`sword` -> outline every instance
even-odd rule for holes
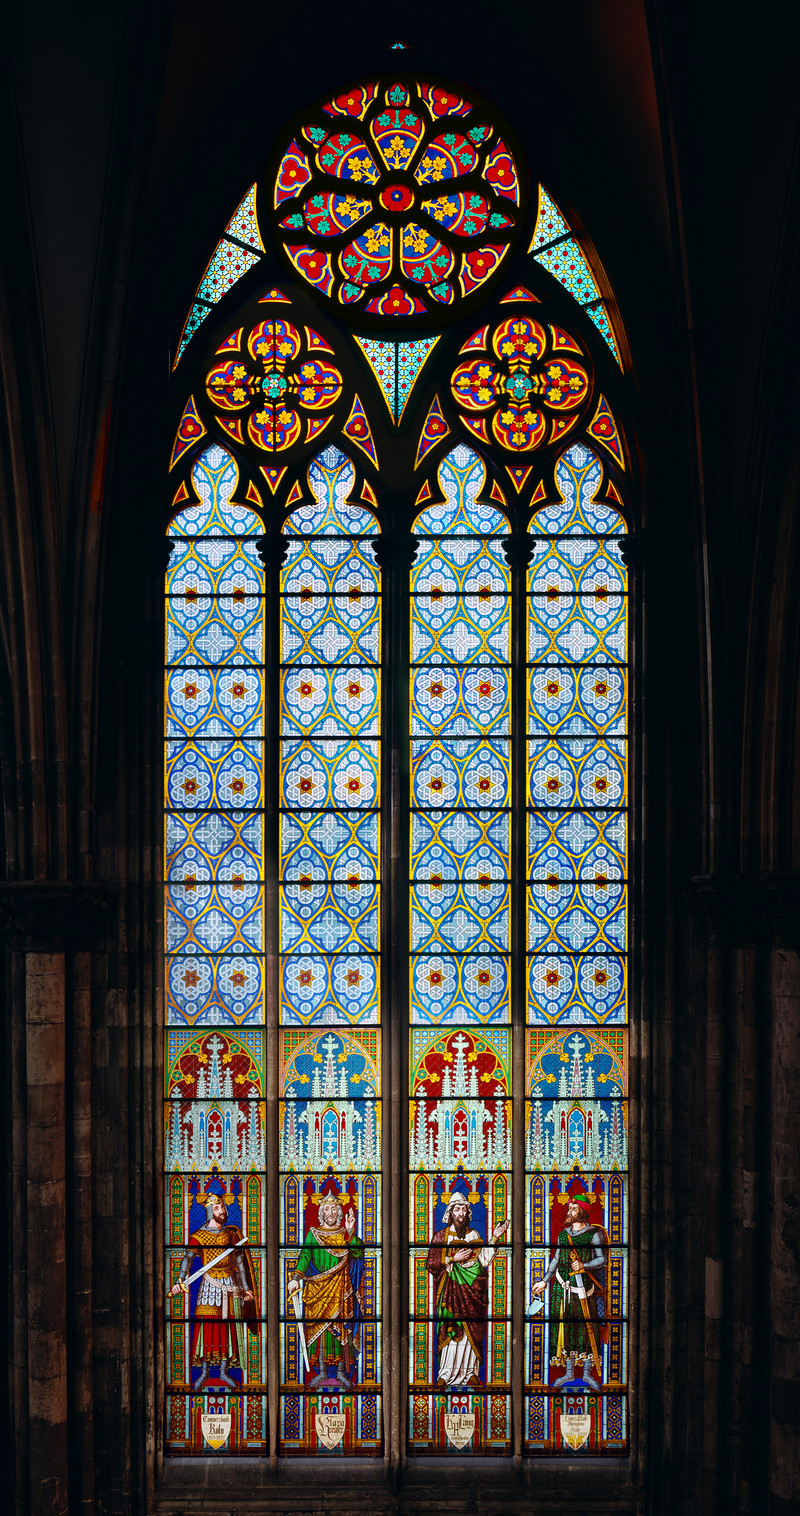
[[[310,1373],[311,1367],[307,1347],[301,1312],[302,1312],[302,1290],[299,1289],[291,1294],[292,1305],[297,1321],[298,1335],[303,1359],[306,1370]]]
[[[218,1264],[238,1248],[243,1246],[249,1239],[246,1233],[238,1242],[217,1255],[207,1263],[203,1265],[192,1274],[185,1281],[179,1282],[184,1284],[187,1288],[210,1269]],[[168,1293],[172,1296],[174,1288],[173,1286]]]
[[[572,1274],[573,1286],[580,1299],[581,1306],[597,1369],[598,1375],[602,1380],[602,1360],[599,1352],[592,1318],[585,1289],[583,1270]],[[581,1263],[575,1250],[570,1248],[570,1256],[572,1263]],[[575,1282],[580,1280],[580,1286]]]

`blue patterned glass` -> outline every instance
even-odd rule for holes
[[[280,1448],[288,1455],[320,1450],[318,1415],[345,1415],[347,1425],[336,1452],[374,1454],[381,1442],[380,1237],[381,1177],[380,884],[381,578],[373,543],[380,529],[372,512],[349,498],[356,480],[353,465],[337,448],[327,448],[308,468],[309,502],[294,509],[284,526],[289,546],[281,573],[279,928],[281,1268],[281,1369]]]
[[[621,547],[626,525],[614,505],[603,501],[604,469],[596,455],[579,443],[563,454],[554,471],[559,500],[538,510],[530,525],[534,543],[527,584],[527,880],[526,1237],[525,1442],[531,1452],[589,1454],[625,1451],[627,1434],[627,790],[628,776],[627,573]],[[581,1300],[559,1281],[575,1246],[585,1294]],[[581,1416],[579,1447],[567,1449],[561,1417]]]
[[[264,571],[255,546],[264,526],[251,508],[233,502],[239,475],[235,460],[221,447],[209,446],[193,467],[192,481],[200,503],[183,507],[168,529],[172,547],[166,577],[165,769],[165,1063],[166,1273],[170,1286],[246,1236],[235,1278],[224,1266],[211,1286],[199,1275],[188,1292],[168,1296],[166,1331],[166,1447],[173,1455],[207,1455],[198,1405],[232,1418],[224,1455],[264,1455],[267,1449],[266,1294],[264,1193],[266,1157],[265,1054],[263,743],[264,739]],[[239,1266],[245,1272],[253,1299],[248,1326],[243,1321]]]

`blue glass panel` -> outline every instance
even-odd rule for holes
[[[279,1435],[284,1453],[318,1453],[317,1411],[345,1414],[348,1429],[337,1449],[368,1454],[381,1446],[380,1403],[376,1391],[380,1383],[380,1253],[373,1246],[380,1238],[381,1113],[379,1100],[381,1059],[379,926],[380,894],[380,572],[372,541],[380,529],[371,511],[347,500],[356,480],[352,463],[337,448],[329,448],[308,467],[308,485],[316,503],[300,505],[287,520],[288,551],[281,575],[279,1006],[281,1053],[280,1131],[282,1275],[281,1376],[284,1387],[297,1393],[282,1396]],[[308,1360],[302,1354],[298,1321],[302,1321]]]
[[[617,510],[596,499],[603,482],[603,465],[588,449],[578,444],[563,454],[554,471],[560,502],[543,506],[530,525],[536,541],[528,573],[527,842],[526,1222],[529,1245],[526,1255],[526,1445],[531,1452],[569,1455],[624,1451],[626,1434],[627,1166],[627,799],[627,575],[618,540],[626,528]],[[574,1299],[561,1284],[566,1258],[583,1262],[584,1295]],[[567,1446],[564,1415],[580,1416],[585,1438],[578,1448]]]

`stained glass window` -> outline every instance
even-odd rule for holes
[[[575,237],[569,224],[544,187],[539,185],[539,209],[533,238],[529,250],[537,262],[562,285],[585,310],[606,341],[620,366],[621,361],[618,343],[594,274],[583,250]]]
[[[218,244],[199,285],[178,343],[173,368],[176,368],[190,340],[222,296],[252,267],[260,261],[264,251],[255,208],[256,187],[254,183],[226,226],[225,234]]]
[[[166,1329],[166,1450],[176,1455],[208,1452],[203,1417],[231,1417],[225,1443],[228,1454],[264,1453],[267,1446],[266,1391],[264,865],[262,791],[264,724],[264,576],[256,545],[264,527],[250,508],[234,503],[239,473],[234,459],[220,446],[210,446],[195,464],[191,477],[200,503],[183,508],[170,525],[166,626],[165,1009],[165,1225],[168,1298]]]
[[[395,423],[399,424],[417,378],[424,364],[439,340],[438,336],[409,341],[382,340],[356,337],[356,341],[364,354],[377,381]]]
[[[509,525],[503,513],[482,498],[487,470],[471,447],[455,447],[437,471],[444,502],[424,508],[412,528],[419,540],[411,577],[411,897],[410,1120],[411,1326],[410,1443],[414,1453],[459,1451],[462,1429],[475,1418],[467,1445],[470,1452],[507,1452],[511,1446],[510,1359],[511,1263],[506,1234],[511,1204],[510,869],[510,574],[501,547]]]
[[[520,174],[505,132],[478,99],[407,77],[356,85],[311,111],[282,155],[272,193],[276,234],[293,269],[320,294],[343,306],[395,322],[439,312],[477,293],[492,280],[516,238],[523,201]]]
[[[559,499],[537,511],[530,528],[534,542],[527,587],[527,863],[526,1250],[525,1443],[532,1452],[560,1452],[569,1441],[585,1454],[621,1452],[627,1444],[627,770],[627,574],[619,541],[627,528],[617,511],[597,498],[603,478],[602,464],[590,449],[577,444],[562,456],[555,475]]]
[[[334,446],[321,453],[307,472],[311,502],[293,511],[287,522],[288,554],[281,575],[280,817],[279,878],[280,985],[281,1391],[278,1446],[284,1455],[324,1452],[375,1454],[381,1449],[381,987],[380,983],[381,581],[373,541],[379,529],[372,512],[349,502],[356,470]]]
[[[292,289],[263,288],[222,326],[185,385],[169,468],[174,497],[167,576],[165,918],[165,1451],[176,1456],[396,1457],[400,1424],[410,1456],[614,1455],[628,1451],[627,934],[627,584],[621,493],[627,450],[585,343],[523,281],[533,273],[522,247],[503,291],[450,347],[436,326],[480,303],[512,256],[524,215],[524,163],[507,130],[476,96],[404,75],[360,84],[307,110],[232,218],[198,289],[177,357],[215,304],[264,253],[256,204],[298,277],[333,305],[334,325],[307,326]],[[591,265],[561,210],[541,186],[531,256],[585,308],[619,361],[619,345]],[[408,1330],[407,1366],[396,1350]]]

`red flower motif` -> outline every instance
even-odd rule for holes
[[[361,303],[366,313],[391,319],[420,318],[456,303],[486,283],[508,254],[519,223],[519,177],[510,151],[477,102],[419,80],[355,86],[322,105],[323,115],[310,116],[283,155],[270,199],[275,208],[278,235],[294,271],[341,307]]]

